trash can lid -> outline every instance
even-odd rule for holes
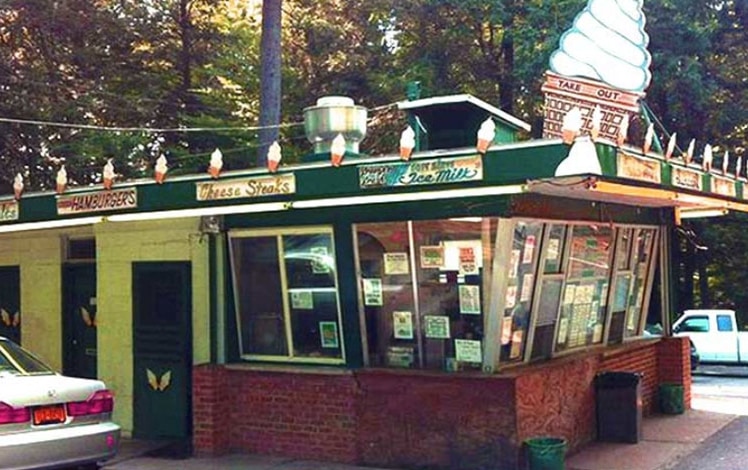
[[[634,372],[608,371],[597,373],[595,380],[595,385],[599,388],[625,388],[634,387],[638,385],[642,377],[642,373]]]

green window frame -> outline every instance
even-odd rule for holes
[[[331,226],[274,229],[242,230],[230,231],[228,235],[240,355],[242,359],[276,362],[296,362],[330,364],[341,364],[345,362],[345,353],[338,286],[334,236]]]

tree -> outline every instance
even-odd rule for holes
[[[277,127],[280,123],[281,99],[281,38],[282,0],[263,0],[262,13],[262,32],[260,49],[261,59],[260,117],[259,122],[260,127],[257,166],[265,166],[269,146],[278,139],[279,132]]]

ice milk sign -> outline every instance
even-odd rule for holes
[[[364,189],[388,187],[455,183],[482,180],[483,176],[481,156],[476,156],[436,160],[400,162],[387,164],[369,165],[359,167],[359,186]]]

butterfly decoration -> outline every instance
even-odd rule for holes
[[[4,324],[8,327],[18,327],[20,324],[20,312],[16,312],[16,313],[12,315],[7,311],[3,308],[0,308],[0,318]]]
[[[162,375],[160,380],[152,370],[147,368],[146,371],[147,376],[149,385],[155,391],[164,391],[170,385],[171,379],[171,371],[167,371]]]
[[[85,324],[89,327],[96,328],[96,319],[95,315],[92,315],[85,307],[81,307],[80,310],[81,316]]]

